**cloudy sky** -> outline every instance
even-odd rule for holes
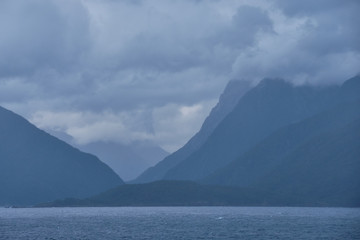
[[[360,1],[356,0],[272,0],[64,0],[0,0],[0,104],[22,115],[41,128],[65,132],[73,137],[79,145],[100,140],[124,143],[147,139],[153,141],[169,151],[175,150],[187,141],[200,127],[204,119],[216,102],[229,79],[249,80],[255,83],[265,77],[280,77],[297,84],[338,84],[360,72]]]

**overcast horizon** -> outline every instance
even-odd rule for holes
[[[0,105],[20,114],[42,129],[63,132],[71,136],[78,145],[99,141],[109,141],[127,144],[137,141],[149,140],[170,152],[175,151],[197,132],[229,80],[251,81],[255,84],[265,77],[282,78],[297,85],[305,84],[318,85],[338,84],[360,73],[360,2],[355,0],[288,1],[284,0],[242,0],[151,0],[2,0],[0,4]]]

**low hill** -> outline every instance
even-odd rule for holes
[[[246,189],[242,189],[234,187],[225,187],[201,185],[195,182],[183,181],[157,181],[152,183],[140,184],[129,184],[120,186],[95,196],[84,199],[70,199],[58,200],[54,202],[40,204],[36,207],[63,207],[92,206],[234,206],[257,205],[262,205],[264,202],[263,198],[264,194],[257,191]]]

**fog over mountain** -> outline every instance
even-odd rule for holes
[[[108,165],[120,176],[126,181],[132,180],[139,176],[142,172],[156,164],[161,160],[169,154],[158,146],[150,142],[144,141],[142,142],[134,142],[127,145],[123,145],[119,143],[105,142],[96,142],[78,146],[82,151],[94,154],[101,160]]]
[[[175,166],[170,169],[164,176],[165,179],[187,180],[198,180],[205,177],[220,168],[225,166],[255,145],[264,138],[281,127],[301,120],[332,107],[340,102],[346,101],[352,94],[340,94],[340,87],[324,87],[318,88],[306,86],[299,86],[297,87],[278,79],[265,79],[243,96],[235,107],[219,124],[201,147]],[[355,94],[355,98],[359,95]],[[354,78],[356,83],[357,78]]]
[[[140,183],[163,179],[191,180],[234,185],[241,173],[232,171],[235,180],[223,181],[224,169],[246,159],[245,154],[249,154],[271,135],[292,124],[299,123],[336,106],[347,101],[352,102],[357,89],[355,81],[346,81],[360,73],[360,2],[356,0],[307,0],[299,1],[277,0],[133,0],[1,0],[0,5],[0,106],[19,114],[38,128],[54,134],[74,147],[99,155],[90,157],[107,171],[112,171],[98,161],[98,157],[128,181],[141,174],[135,181]],[[347,141],[352,138],[346,134],[357,127],[355,119],[353,123],[334,129],[334,135]],[[290,153],[302,145],[310,158],[314,154],[305,142],[295,141]],[[334,142],[324,136],[318,136],[324,140],[324,146],[332,147]],[[66,149],[74,149],[62,142]],[[3,146],[4,153],[9,150]]]
[[[220,205],[241,206],[247,205],[264,206],[327,206],[356,207],[360,206],[360,112],[360,75],[347,80],[342,86],[312,87],[295,86],[278,79],[266,79],[243,95],[230,113],[221,120],[207,137],[198,148],[190,152],[188,144],[178,151],[188,153],[187,157],[174,153],[141,176],[137,181],[151,181],[162,176],[164,180],[141,184],[130,184],[114,188],[89,198],[81,199],[72,198],[39,205],[40,206],[206,206]],[[207,121],[214,119],[215,114],[208,117]],[[206,127],[197,134],[201,135]],[[198,139],[194,137],[189,142]],[[176,181],[167,179],[183,180]]]
[[[186,143],[199,129],[230,79],[242,79],[256,83],[266,77],[279,77],[296,84],[324,85],[339,84],[360,72],[359,1],[355,0],[286,1],[280,0],[265,1],[229,0],[206,1],[182,0],[126,1],[98,0],[2,0],[0,6],[0,105],[17,112],[42,129],[61,131],[71,135],[79,145],[102,141],[108,141],[124,144],[145,140],[153,142],[169,152],[174,152]]]

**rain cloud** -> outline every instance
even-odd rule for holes
[[[212,0],[208,1],[178,0],[130,1],[124,0],[4,0],[0,2],[0,104],[24,116],[41,128],[61,131],[70,135],[80,144],[101,140],[129,143],[139,140],[151,140],[170,151],[174,151],[182,145],[196,132],[230,79],[236,79],[257,82],[266,77],[280,77],[297,84],[338,84],[360,72],[360,29],[357,25],[360,20],[360,2],[347,0],[293,1],[279,0],[265,1]]]

